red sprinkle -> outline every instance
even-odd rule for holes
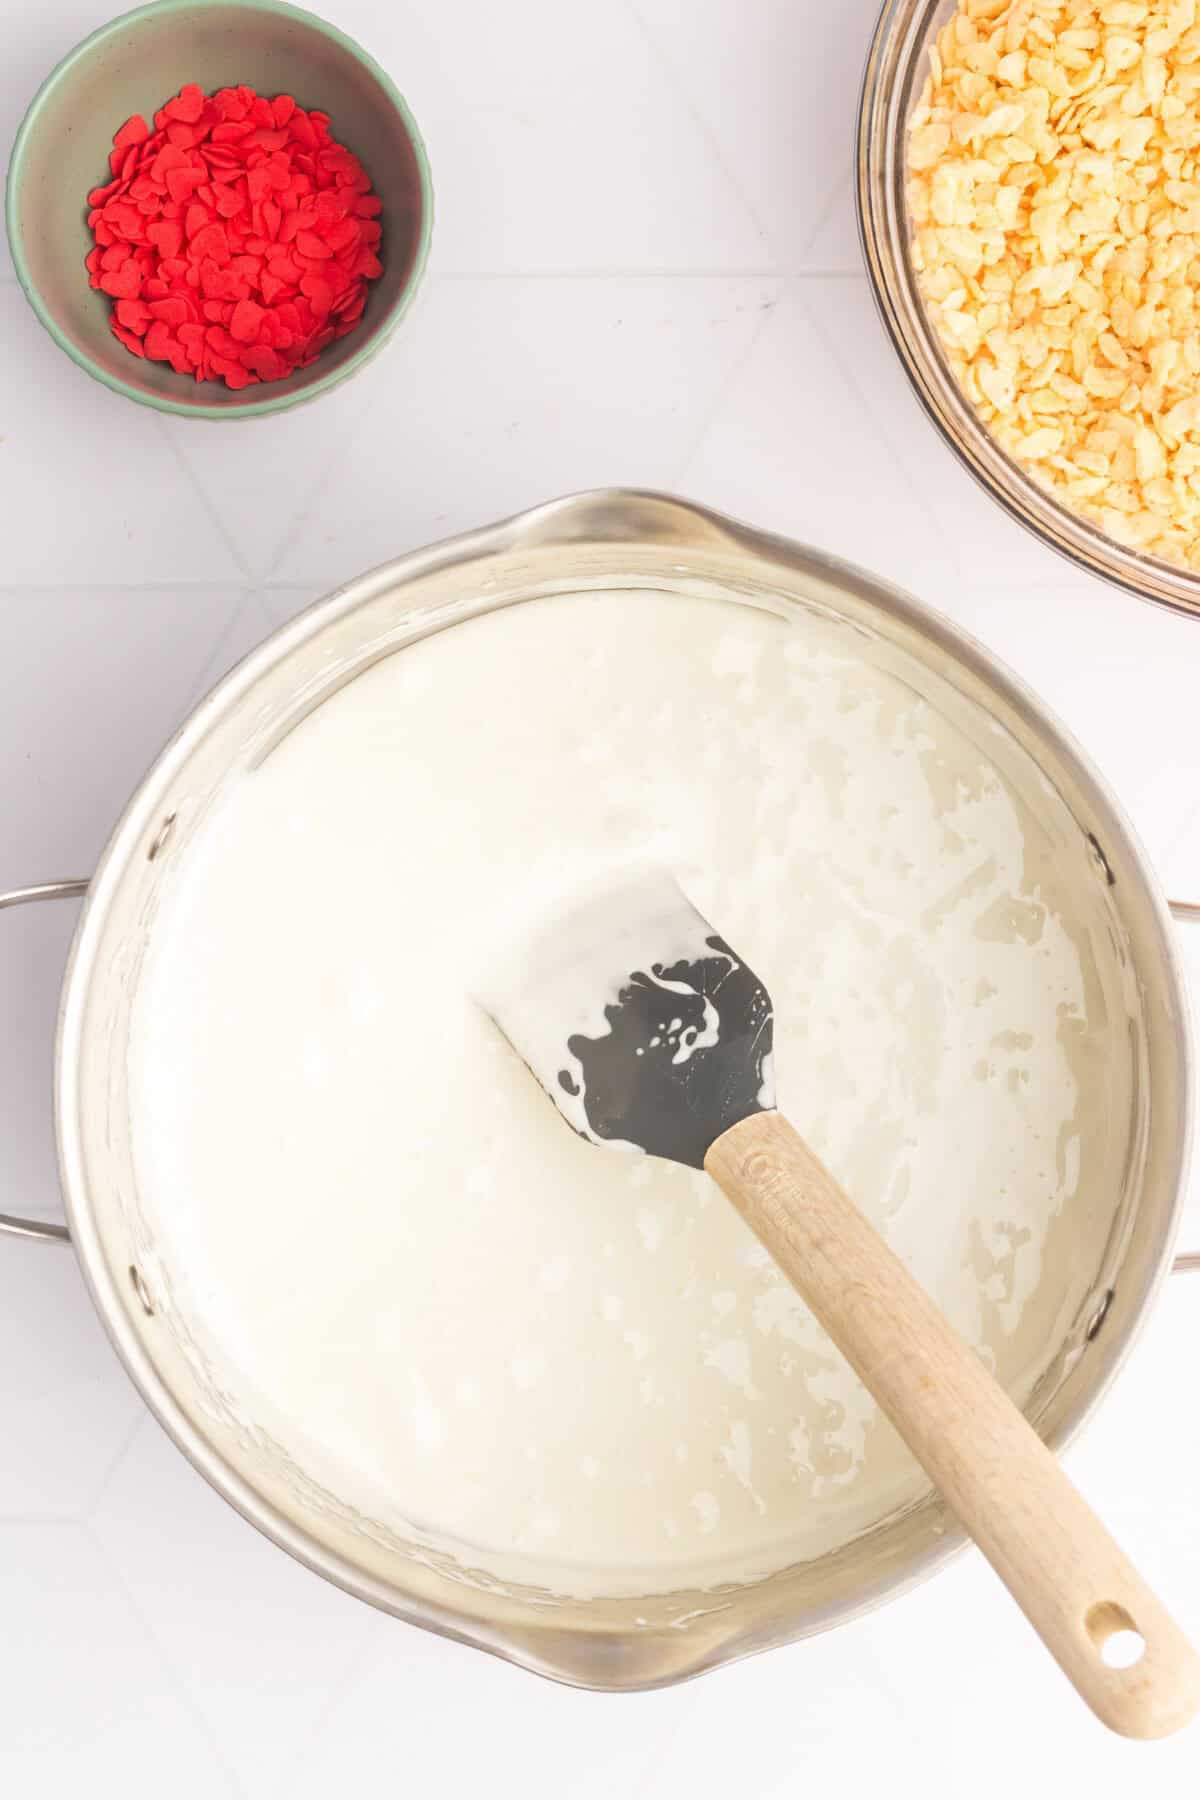
[[[91,286],[112,296],[112,334],[134,355],[164,362],[197,380],[222,379],[232,390],[283,379],[313,362],[330,342],[356,328],[366,306],[369,283],[380,275],[381,204],[356,156],[332,137],[327,113],[304,109],[287,93],[269,99],[242,85],[207,95],[190,83],[155,113],[153,128],[138,114],[119,127],[109,161],[112,177],[87,195],[88,221],[96,244],[85,260]]]
[[[139,114],[135,114],[123,125],[113,139],[114,148],[120,150],[142,143],[149,137],[150,133],[145,119]]]

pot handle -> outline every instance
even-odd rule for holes
[[[8,892],[0,894],[0,910],[45,900],[83,897],[89,886],[88,880],[67,880]],[[43,1242],[70,1242],[66,1225],[29,1219],[0,1213],[0,1233]]]

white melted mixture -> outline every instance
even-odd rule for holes
[[[457,1551],[465,1564],[575,1594],[640,1593],[751,1578],[837,1547],[925,1493],[926,1481],[796,1296],[706,1176],[577,1139],[469,993],[515,895],[562,888],[599,861],[641,856],[665,867],[764,980],[775,1001],[779,1101],[1010,1389],[1023,1399],[1058,1348],[1092,1272],[1073,1255],[1121,1138],[1122,1037],[1076,919],[1084,851],[1065,823],[1052,843],[982,750],[900,680],[863,660],[863,639],[814,615],[794,622],[732,603],[653,592],[599,592],[529,602],[447,630],[381,662],[321,706],[253,773],[233,783],[174,859],[135,1005],[130,1110],[141,1202],[191,1328],[238,1404],[320,1484],[387,1528]]]

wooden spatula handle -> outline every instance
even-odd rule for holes
[[[718,1139],[706,1157],[706,1167],[786,1274],[925,1468],[959,1521],[983,1551],[1080,1694],[1107,1725],[1130,1738],[1160,1737],[1180,1728],[1200,1710],[1200,1658],[1013,1403],[791,1126],[775,1112],[745,1119]],[[1144,1653],[1130,1668],[1109,1667],[1102,1652],[1109,1637],[1126,1629],[1144,1639]]]

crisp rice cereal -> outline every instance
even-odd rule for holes
[[[938,34],[924,91],[909,126],[908,185],[914,268],[952,370],[994,438],[1055,496],[1126,546],[1200,569],[1200,36],[1196,0],[961,0],[957,13]]]

